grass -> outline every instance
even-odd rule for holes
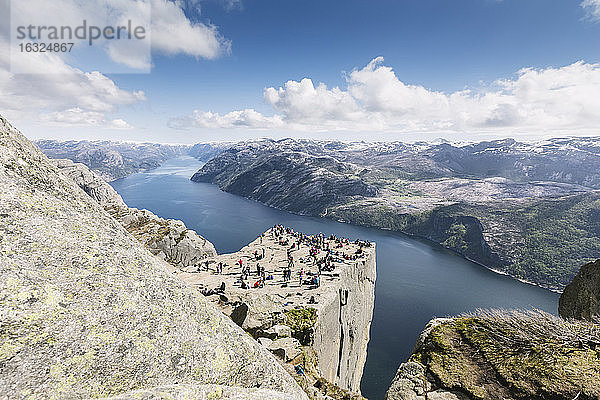
[[[293,331],[302,331],[313,328],[315,324],[317,319],[317,313],[316,309],[312,308],[303,308],[299,309],[294,309],[286,311],[285,314],[286,319],[285,322]]]
[[[413,360],[421,363],[447,388],[463,391],[474,399],[491,399],[504,397],[530,399],[555,398],[574,398],[579,394],[581,398],[595,398],[600,395],[600,325],[588,322],[564,320],[539,310],[523,311],[491,310],[461,316],[432,329],[427,340],[413,355]]]

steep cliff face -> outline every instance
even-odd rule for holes
[[[518,143],[513,140],[488,142],[458,147],[448,145],[385,143],[344,143],[286,139],[278,141],[262,140],[237,144],[209,161],[193,176],[191,180],[218,184],[222,190],[259,201],[270,206],[301,214],[324,217],[356,224],[400,231],[432,240],[488,267],[551,289],[562,289],[576,274],[574,267],[594,259],[600,251],[600,191],[590,189],[598,187],[600,154],[592,139],[553,140],[540,146]]]
[[[600,339],[600,326],[584,322],[568,322],[542,312],[491,311],[463,317],[433,320],[427,326],[416,343],[411,359],[400,366],[386,396],[386,400],[412,399],[417,400],[442,399],[450,400],[477,399],[529,399],[533,400],[552,399],[596,399],[600,394],[600,365],[597,346]]]
[[[0,394],[9,399],[84,398],[115,396],[138,390],[156,390],[158,399],[167,397],[162,387],[173,387],[178,394],[202,389],[202,385],[226,385],[227,389],[215,389],[226,398],[249,398],[253,388],[263,393],[268,390],[279,392],[278,398],[305,399],[306,395],[270,354],[193,289],[171,274],[168,265],[152,255],[117,222],[71,180],[59,172],[37,148],[0,117]]]
[[[376,276],[376,264],[374,248],[365,259],[355,262],[341,272],[336,286],[327,295],[322,297],[318,309],[318,316],[314,328],[314,338],[312,346],[315,350],[319,361],[319,366],[324,378],[337,385],[355,392],[360,392],[360,385],[366,360],[374,303],[374,288]]]
[[[76,163],[69,159],[51,159],[50,162],[56,166],[62,173],[71,179],[82,189],[99,204],[103,207],[110,205],[123,208],[127,207],[119,194],[96,173],[91,171],[87,166],[81,163]]]
[[[374,291],[376,275],[376,248],[374,243],[353,242],[338,238],[322,238],[321,242],[314,237],[306,236],[287,228],[273,228],[236,253],[219,255],[206,261],[200,269],[187,268],[178,273],[184,281],[200,288],[224,313],[229,314],[234,321],[290,365],[304,365],[308,378],[299,378],[312,398],[318,399],[324,392],[336,399],[344,399],[348,396],[359,397],[361,380],[366,359],[374,302]],[[317,260],[324,258],[326,245],[333,249],[332,270],[322,269],[319,286],[309,281],[318,274],[318,266],[310,253],[318,246]],[[254,282],[261,282],[256,270],[259,266],[265,269],[265,275],[272,278],[254,288]],[[289,281],[283,278],[283,271],[288,265],[288,254],[294,259]],[[244,276],[250,288],[241,288],[240,276]],[[332,396],[331,390],[339,390],[340,396]],[[222,273],[215,270],[218,265],[224,266]],[[249,274],[243,273],[243,268],[248,268]],[[304,281],[300,283],[300,270]]]
[[[216,251],[212,243],[188,228],[181,221],[161,218],[147,210],[141,210],[127,207],[116,191],[98,175],[88,169],[85,165],[64,159],[65,160],[50,160],[64,174],[70,178],[91,197],[95,200],[113,217],[121,223],[125,228],[154,254],[177,267],[193,266],[205,259],[216,255]]]
[[[319,215],[329,207],[342,204],[357,196],[370,197],[377,195],[377,188],[363,182],[355,175],[360,171],[357,167],[341,162],[330,156],[310,154],[292,151],[260,153],[253,154],[253,147],[246,148],[244,144],[229,149],[217,157],[209,161],[202,169],[192,176],[192,181],[217,183],[225,191],[259,201],[270,206],[302,214]]]
[[[595,317],[600,316],[600,259],[583,266],[570,284],[566,286],[559,300],[559,313],[561,317],[587,320],[591,320]]]

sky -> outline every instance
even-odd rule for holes
[[[342,1],[282,0],[54,0],[0,0],[0,112],[28,137],[65,140],[98,139],[171,143],[190,143],[270,137],[301,137],[344,140],[430,140],[441,138],[458,141],[473,141],[509,137],[530,141],[548,137],[600,135],[600,0],[346,0]],[[15,52],[14,27],[20,24],[78,24],[83,18],[101,25],[103,12],[147,24],[151,37],[134,49],[130,42],[100,41],[92,46],[76,44],[74,53],[27,54]],[[140,1],[150,8],[141,12]]]

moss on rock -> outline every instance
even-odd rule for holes
[[[418,345],[411,361],[420,362],[435,379],[435,383],[445,389],[463,392],[473,399],[549,399],[596,398],[600,395],[600,326],[589,323],[563,320],[539,311],[522,312],[512,311],[487,311],[446,321],[432,328]]]

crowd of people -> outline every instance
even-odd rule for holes
[[[275,225],[260,237],[258,242],[262,245],[265,235],[269,236],[276,243],[286,249],[287,259],[287,265],[281,267],[282,287],[290,286],[296,278],[299,286],[306,285],[313,288],[320,287],[322,273],[335,271],[337,263],[356,260],[364,256],[364,248],[372,247],[370,242],[357,240],[352,242],[347,238],[338,237],[334,235],[327,236],[322,233],[314,235],[307,235],[282,225]],[[234,264],[239,272],[239,277],[235,283],[242,289],[261,288],[265,286],[268,281],[275,281],[272,273],[267,272],[261,263],[265,256],[265,247],[253,251],[247,262],[241,258]],[[216,264],[214,271],[217,274],[224,274],[224,268],[229,266],[221,261]],[[209,270],[209,260],[198,266],[198,272],[202,269]],[[351,252],[344,251],[352,244],[359,248]],[[303,257],[297,255],[301,248],[308,248]],[[251,270],[251,262],[255,263],[255,269]],[[221,288],[211,290],[214,294]],[[296,268],[297,262],[301,264],[299,269]],[[297,278],[292,277],[295,269]]]

